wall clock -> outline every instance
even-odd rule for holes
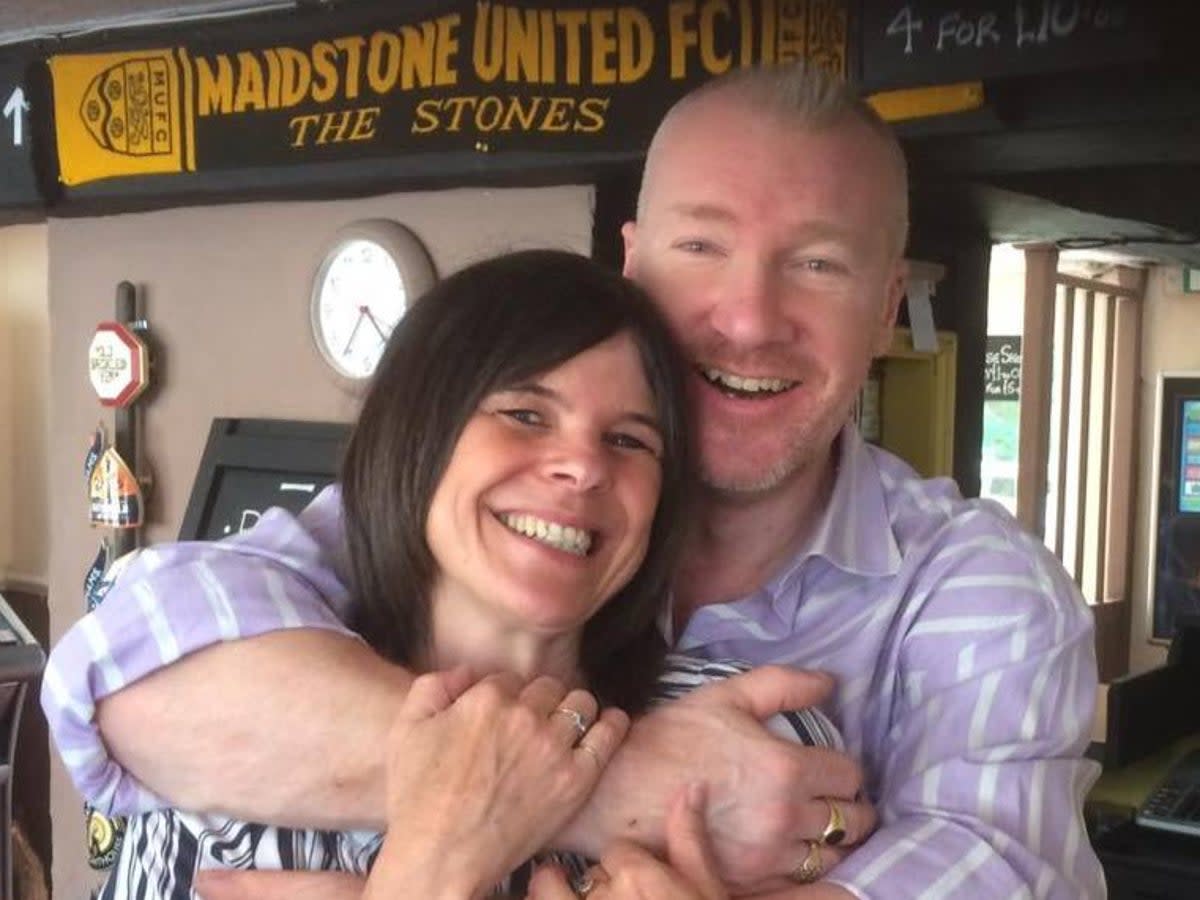
[[[411,303],[421,296],[436,281],[432,264],[421,242],[408,228],[389,220],[378,219],[357,221],[339,230],[327,247],[313,281],[310,308],[313,336],[323,358],[340,376],[357,381],[369,378],[378,364],[390,334]]]

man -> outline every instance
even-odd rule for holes
[[[660,844],[666,799],[686,772],[706,772],[711,792],[707,822],[723,876],[741,886],[790,868],[800,881],[838,865],[822,882],[796,886],[795,897],[1102,897],[1102,876],[1083,832],[1079,809],[1096,767],[1080,759],[1093,713],[1095,672],[1090,615],[1070,580],[1047,550],[992,505],[962,499],[949,481],[922,481],[898,460],[863,443],[847,420],[872,359],[887,348],[904,285],[907,190],[903,155],[889,128],[829,77],[797,68],[737,73],[689,95],[667,115],[648,153],[636,221],[623,227],[627,274],[650,290],[695,368],[691,386],[704,487],[689,545],[675,583],[669,637],[680,652],[824,670],[837,681],[826,707],[864,770],[864,792],[879,811],[879,828],[848,856],[830,840],[832,809],[843,811],[851,845],[874,824],[869,805],[820,799],[847,776],[841,758],[773,743],[753,722],[780,708],[821,700],[821,681],[764,669],[661,708],[638,723],[565,843],[594,854],[617,835]],[[152,551],[91,624],[64,639],[51,662],[43,697],[61,749],[82,788],[102,805],[135,804],[141,786],[106,758],[92,722],[92,701],[113,756],[179,805],[278,822],[337,827],[379,823],[383,792],[379,740],[410,678],[337,631],[347,592],[332,569],[339,537],[336,508],[319,502],[299,518],[260,525],[226,549]],[[291,625],[314,625],[211,648],[113,693],[192,649]],[[100,659],[84,672],[68,660],[89,650]],[[153,753],[142,746],[147,727],[157,733]],[[183,608],[198,593],[208,602]]]

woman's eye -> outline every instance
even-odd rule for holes
[[[647,452],[658,458],[660,454],[658,448],[632,434],[620,432],[612,432],[605,438],[610,445],[623,449],[637,450]]]
[[[542,417],[536,410],[518,408],[513,409],[506,409],[498,410],[499,414],[511,419],[521,424],[531,426],[539,426],[545,423]]]

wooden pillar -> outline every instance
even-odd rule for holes
[[[1030,531],[1040,536],[1044,534],[1045,507],[1049,445],[1054,314],[1058,252],[1054,245],[1032,245],[1024,247],[1026,267],[1020,394],[1020,419],[1018,441],[1017,518]]]
[[[1140,451],[1138,437],[1140,418],[1140,356],[1145,274],[1143,270],[1122,266],[1117,269],[1117,285],[1134,292],[1134,296],[1115,295],[1111,413],[1111,421],[1131,423],[1133,427],[1118,427],[1113,430],[1106,475],[1109,491],[1103,551],[1104,564],[1096,614],[1096,649],[1101,681],[1124,675],[1129,670],[1131,607],[1131,556],[1133,552],[1133,527],[1137,489],[1136,459]]]

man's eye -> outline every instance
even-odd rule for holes
[[[520,408],[502,409],[498,411],[500,415],[504,416],[524,425],[533,426],[539,426],[545,423],[542,417],[536,410]]]
[[[695,254],[702,254],[716,251],[716,246],[708,241],[700,239],[690,239],[677,242],[675,246],[686,253]]]
[[[818,273],[832,273],[843,271],[844,267],[835,261],[828,258],[815,257],[813,258],[805,258],[797,261],[796,266],[802,270]]]

